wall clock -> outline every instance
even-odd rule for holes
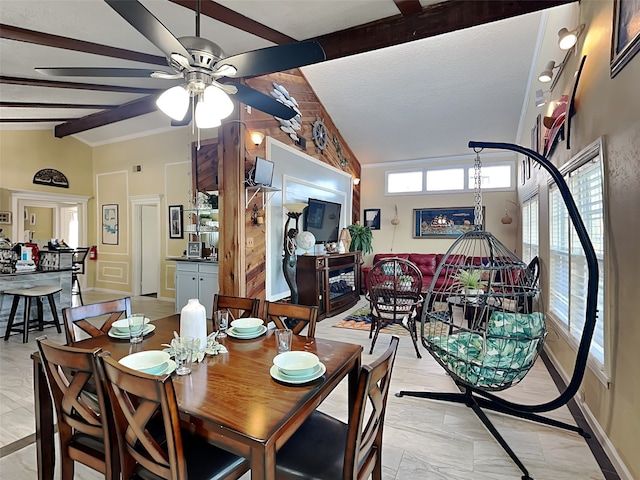
[[[312,133],[312,138],[316,146],[316,151],[319,153],[323,153],[328,143],[328,133],[325,125],[322,119],[316,116],[316,120],[313,124]]]

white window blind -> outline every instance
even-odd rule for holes
[[[566,326],[568,334],[577,340],[581,337],[585,319],[588,275],[586,260],[582,246],[568,216],[566,208],[556,185],[552,185],[549,192],[550,224],[550,294],[549,307],[554,316]],[[589,162],[570,172],[566,180],[597,255],[599,267],[598,312],[598,319],[591,347],[590,353],[600,364],[604,365],[604,223],[602,166],[599,158]]]
[[[521,216],[523,225],[522,230],[522,258],[525,263],[529,263],[539,253],[538,204],[538,196],[533,197],[524,201],[522,205]]]

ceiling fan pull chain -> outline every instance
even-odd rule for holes
[[[474,164],[474,183],[475,195],[474,218],[474,222],[475,230],[482,230],[483,220],[482,205],[481,182],[481,161],[480,156],[478,151],[476,151],[476,156]]]

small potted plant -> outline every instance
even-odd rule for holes
[[[398,281],[400,289],[407,290],[409,290],[413,281],[413,278],[409,275],[402,275],[398,277]]]
[[[348,227],[351,238],[350,251],[361,251],[363,255],[373,252],[372,241],[373,234],[371,229],[356,222]]]
[[[468,296],[476,296],[483,293],[483,288],[487,285],[486,281],[482,280],[482,272],[479,270],[467,270],[461,269],[459,272],[453,275],[456,284],[461,286],[464,293]]]

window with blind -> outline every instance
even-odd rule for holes
[[[586,307],[586,294],[588,274],[586,258],[557,186],[552,184],[549,191],[550,242],[549,281],[550,290],[549,305],[550,313],[564,326],[569,337],[578,341],[581,337],[585,319]],[[605,360],[605,348],[604,335],[606,320],[604,305],[604,224],[602,159],[598,149],[598,155],[589,159],[584,163],[573,164],[573,169],[566,174],[565,178],[589,235],[598,259],[599,269],[599,283],[597,304],[598,318],[595,333],[591,344],[590,355],[603,368]]]
[[[538,198],[537,195],[524,201],[522,205],[521,215],[522,221],[522,259],[525,263],[529,263],[533,258],[539,254],[539,240],[538,217]]]

